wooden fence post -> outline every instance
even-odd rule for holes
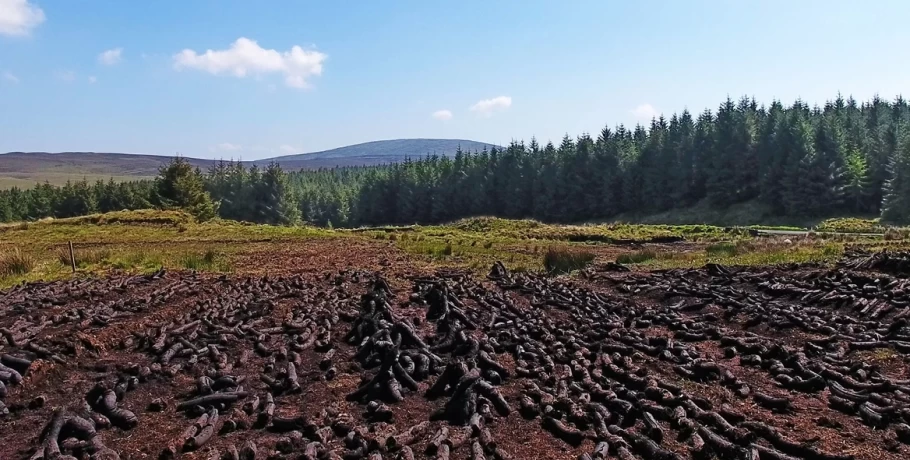
[[[70,241],[68,244],[71,266],[73,274],[74,273],[76,272],[76,263],[74,253],[73,243]]]

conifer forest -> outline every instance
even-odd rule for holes
[[[263,169],[231,161],[219,162],[206,171],[195,171],[183,164],[180,185],[168,184],[164,173],[154,181],[88,183],[80,180],[60,187],[38,183],[33,189],[0,190],[0,221],[17,221],[151,207],[166,208],[192,203],[201,218],[215,217],[270,224],[306,223],[324,226],[349,227],[392,224],[439,223],[465,217],[485,215],[565,223],[606,220],[628,213],[654,214],[698,205],[721,209],[745,202],[759,202],[778,216],[880,216],[885,222],[906,223],[910,218],[910,109],[904,98],[858,101],[840,95],[818,107],[798,100],[786,106],[782,101],[761,102],[747,97],[725,100],[715,109],[693,114],[687,110],[653,119],[648,125],[609,125],[598,132],[566,135],[557,143],[542,144],[534,138],[487,151],[459,151],[453,156],[426,156],[397,164],[287,172],[275,164]]]

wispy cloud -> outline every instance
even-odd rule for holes
[[[122,56],[123,48],[117,48],[111,49],[104,51],[98,55],[98,60],[101,64],[110,66],[118,63],[122,60]]]
[[[188,48],[173,56],[175,69],[193,69],[207,72],[214,75],[230,74],[241,79],[249,75],[283,74],[286,86],[297,88],[307,88],[309,77],[321,75],[327,55],[316,50],[307,50],[295,45],[289,51],[281,52],[274,49],[263,49],[256,41],[241,36],[226,50],[208,50],[201,54]]]
[[[649,120],[657,116],[660,113],[650,104],[646,103],[636,107],[631,112],[637,119],[644,120]]]
[[[439,110],[432,113],[431,117],[437,120],[445,121],[453,119],[453,113],[449,110]]]
[[[512,98],[508,96],[499,96],[494,98],[482,100],[479,101],[469,108],[471,111],[485,117],[490,117],[495,112],[503,111],[509,108],[512,103]]]
[[[15,84],[20,82],[20,80],[17,76],[12,73],[8,71],[3,71],[2,76],[4,80]]]
[[[87,80],[88,80],[88,83],[93,84],[97,82],[97,78],[94,76],[89,76]]]
[[[26,36],[36,27],[45,21],[45,16],[43,10],[26,0],[0,0],[0,35],[17,36]]]

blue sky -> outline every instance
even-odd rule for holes
[[[370,140],[415,137],[462,138],[497,143],[518,139],[558,140],[566,133],[598,132],[605,125],[645,123],[655,114],[715,107],[728,95],[820,103],[840,92],[864,100],[877,93],[890,100],[910,84],[910,1],[702,1],[510,0],[488,1],[268,1],[160,0],[153,2],[114,0],[0,0],[0,151],[102,151],[252,159],[326,149]]]

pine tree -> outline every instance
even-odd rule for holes
[[[693,166],[692,181],[690,187],[690,195],[693,202],[699,201],[703,199],[707,196],[708,187],[707,186],[710,174],[711,167],[710,166],[716,153],[715,145],[714,122],[714,117],[710,110],[706,110],[697,118],[693,145],[693,149],[697,152],[697,156]]]
[[[817,164],[812,131],[801,110],[791,110],[789,114],[789,120],[779,133],[778,145],[785,153],[787,160],[783,174],[780,179],[781,195],[784,211],[789,215],[816,215],[819,205],[813,193],[819,191],[806,179],[817,180],[819,176],[814,168]]]
[[[607,126],[602,130],[595,144],[595,150],[594,161],[596,174],[599,175],[600,184],[594,189],[599,195],[599,201],[593,217],[604,218],[612,217],[622,211],[622,184],[620,166],[618,139],[622,137],[624,128],[619,126],[615,135]]]
[[[695,196],[694,184],[697,164],[701,161],[700,153],[695,147],[695,124],[691,114],[688,110],[684,110],[682,114],[676,119],[675,129],[671,129],[671,134],[667,146],[674,159],[676,166],[672,172],[672,186],[671,195],[674,207],[689,206],[695,204],[699,197]],[[673,124],[671,119],[671,127]]]
[[[557,195],[559,183],[557,176],[559,171],[558,166],[558,154],[556,148],[552,142],[548,142],[541,152],[539,162],[539,166],[534,178],[532,189],[535,196],[533,212],[533,216],[537,219],[548,221],[553,221],[558,219],[561,214],[558,208],[558,197]]]
[[[865,157],[856,150],[852,150],[845,157],[842,179],[843,184],[841,194],[841,199],[846,211],[853,213],[863,213],[867,211],[869,195],[870,172]]]
[[[194,168],[186,159],[177,156],[168,164],[161,167],[155,181],[155,196],[160,206],[164,208],[177,208],[184,209],[192,214],[200,221],[210,220],[216,216],[218,205],[206,190],[202,174],[198,168]]]
[[[881,218],[888,222],[904,224],[910,223],[910,125],[905,124],[900,131],[899,142],[888,167],[890,176],[884,185]]]
[[[54,215],[57,217],[71,217],[85,215],[97,212],[97,200],[91,187],[89,187],[85,179],[74,183],[69,181],[60,190],[59,197],[54,204]]]
[[[11,222],[14,220],[13,211],[12,207],[10,203],[10,194],[5,191],[0,191],[0,222]]]
[[[271,162],[258,178],[257,182],[252,184],[251,198],[253,202],[254,209],[252,221],[259,223],[278,225],[296,224],[300,218],[300,213],[295,196],[289,185],[287,176],[278,163]]]
[[[781,146],[783,131],[788,128],[784,125],[789,121],[781,102],[774,100],[762,121],[758,132],[756,146],[758,169],[758,180],[760,191],[760,200],[774,209],[776,213],[782,213],[784,209],[781,194],[780,180],[787,161],[787,150]]]

